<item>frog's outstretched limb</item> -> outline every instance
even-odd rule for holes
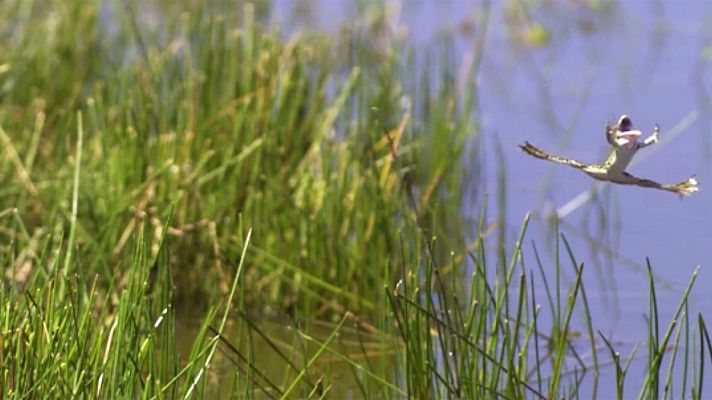
[[[694,177],[690,177],[688,180],[672,185],[663,185],[648,179],[638,178],[624,171],[623,175],[628,179],[615,183],[635,185],[647,188],[651,188],[669,191],[674,193],[681,197],[688,196],[699,191],[699,187],[698,183]]]
[[[519,146],[524,152],[536,158],[561,164],[570,166],[579,169],[584,169],[590,166],[573,159],[564,158],[547,153],[534,146],[528,142],[523,143],[525,144]]]

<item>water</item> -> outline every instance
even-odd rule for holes
[[[580,2],[559,2],[554,5],[533,5],[528,2],[494,2],[486,42],[485,54],[479,78],[487,191],[495,194],[497,178],[496,139],[502,142],[507,171],[507,234],[512,241],[526,213],[534,215],[528,238],[544,238],[554,236],[546,216],[592,188],[594,181],[578,171],[533,159],[520,151],[517,145],[527,141],[549,151],[586,162],[602,162],[610,149],[604,138],[604,125],[625,112],[646,136],[658,122],[663,142],[675,135],[672,141],[640,151],[641,161],[630,168],[632,174],[664,183],[677,183],[695,174],[703,190],[682,200],[670,193],[642,188],[604,185],[598,199],[567,210],[560,226],[580,261],[586,261],[585,281],[595,327],[615,340],[623,355],[647,336],[648,286],[645,261],[648,256],[656,274],[659,314],[663,325],[671,319],[691,275],[699,267],[699,275],[690,300],[690,316],[712,308],[712,297],[705,292],[712,283],[709,261],[712,257],[712,198],[711,151],[712,107],[708,96],[712,79],[707,61],[712,55],[712,3],[687,1],[673,4],[626,0],[595,12]],[[466,1],[441,2],[389,2],[395,11],[392,24],[409,27],[409,40],[423,46],[441,31],[476,23],[482,3]],[[332,32],[350,15],[349,2],[324,1],[298,4],[312,4],[312,26]],[[296,6],[292,1],[276,1],[274,18],[288,30],[298,28],[299,22],[288,18]],[[464,60],[473,47],[473,36],[459,34],[457,41],[458,59]],[[532,29],[532,22],[541,23],[550,34],[548,43]],[[530,4],[525,12],[532,18],[526,23],[515,23],[522,3]],[[530,245],[523,252],[529,266],[535,266]],[[599,396],[614,395],[613,388],[599,387]],[[541,252],[552,256],[546,243],[537,243]],[[632,369],[631,376],[642,376],[642,371]],[[533,33],[526,44],[526,32]],[[574,321],[582,329],[584,321]]]
[[[346,399],[364,398],[364,393],[369,393],[371,397],[386,396],[384,389],[359,368],[343,360],[342,356],[370,366],[372,372],[384,375],[388,373],[377,368],[390,368],[395,362],[397,350],[380,336],[370,334],[361,329],[351,329],[352,323],[346,324],[329,344],[329,350],[322,351],[320,347],[334,331],[336,324],[311,321],[308,331],[296,321],[285,318],[250,318],[258,327],[247,332],[247,328],[237,323],[241,318],[235,315],[235,320],[228,323],[224,339],[230,344],[222,343],[207,379],[211,382],[208,386],[206,396],[219,399],[227,384],[239,376],[243,383],[247,376],[254,390],[251,394],[258,398],[276,398],[281,393],[275,386],[280,385],[282,390],[295,380],[310,382],[309,387],[317,387],[317,396],[325,395],[329,398]],[[199,332],[202,313],[192,313],[188,310],[182,310],[177,316],[178,348],[188,350],[192,347],[196,336]],[[288,398],[307,397],[300,389],[296,389]],[[298,374],[308,363],[310,368],[305,378]],[[327,380],[321,382],[321,376],[329,376]]]
[[[710,177],[709,107],[703,94],[708,74],[700,55],[711,39],[703,22],[712,9],[703,2],[690,2],[657,8],[646,2],[621,2],[607,21],[600,21],[607,29],[591,35],[578,31],[576,19],[560,21],[559,31],[571,33],[565,37],[552,35],[553,48],[541,51],[535,50],[488,52],[482,73],[485,140],[497,134],[505,145],[509,183],[508,189],[510,230],[514,231],[525,212],[545,213],[561,207],[593,185],[592,179],[573,170],[552,165],[524,156],[514,145],[527,140],[542,147],[583,161],[595,162],[604,160],[608,148],[603,135],[604,122],[626,112],[646,134],[659,122],[663,139],[667,131],[686,118],[693,121],[683,133],[630,170],[634,174],[667,183],[679,182],[696,173],[703,188],[700,193],[682,201],[669,193],[617,186],[607,188],[611,200],[598,207],[587,203],[564,217],[562,230],[568,237],[578,258],[586,261],[586,281],[592,315],[596,327],[619,342],[617,347],[625,356],[637,341],[643,341],[647,334],[648,284],[644,271],[645,257],[649,257],[657,276],[659,313],[664,324],[670,321],[693,270],[700,265],[700,273],[690,301],[690,315],[712,308],[712,299],[705,293],[712,280],[707,262],[712,251],[708,244],[712,236],[711,193],[704,188]],[[617,254],[606,262],[591,262],[605,258],[586,241],[584,235],[603,241]],[[494,24],[488,48],[508,47],[503,25]],[[550,228],[539,218],[533,225],[534,237],[551,236]],[[643,377],[639,362],[631,371],[632,383]],[[598,394],[603,398],[614,395],[613,388],[600,385]],[[598,231],[595,226],[599,218],[607,218],[607,224]],[[493,183],[496,171],[490,169],[489,180]],[[634,382],[625,394],[633,396]]]
[[[695,72],[704,66],[699,55],[710,40],[700,16],[710,15],[711,8],[703,2],[687,2],[670,9],[654,7],[645,2],[622,2],[604,24],[608,28],[591,36],[576,30],[577,21],[562,21],[561,31],[572,31],[566,38],[552,36],[552,50],[525,50],[519,54],[491,51],[485,59],[482,77],[485,140],[497,134],[505,145],[509,182],[508,193],[511,230],[515,230],[522,215],[529,211],[544,213],[561,207],[592,186],[593,181],[585,175],[524,156],[514,145],[527,140],[549,150],[587,162],[602,162],[608,150],[603,134],[605,120],[615,120],[622,112],[630,115],[639,128],[649,133],[655,123],[660,123],[662,136],[685,117],[693,121],[681,135],[632,168],[631,173],[666,183],[679,182],[696,173],[703,191],[682,201],[669,193],[622,186],[608,187],[610,201],[598,210],[588,203],[564,217],[564,231],[572,241],[575,253],[584,261],[595,255],[580,235],[588,235],[600,240],[604,233],[617,239],[608,244],[618,253],[608,267],[600,265],[604,279],[597,289],[600,297],[607,297],[611,287],[618,287],[619,304],[612,314],[606,312],[605,302],[592,302],[602,306],[593,311],[597,322],[616,332],[625,332],[634,337],[641,337],[644,322],[641,315],[646,309],[648,291],[643,266],[648,256],[661,283],[661,315],[669,319],[674,310],[675,300],[683,291],[690,276],[697,266],[701,267],[697,286],[704,288],[712,282],[704,266],[712,253],[708,244],[712,236],[711,194],[703,188],[710,175],[709,108],[699,97],[705,80],[695,80]],[[501,25],[494,24],[488,48],[506,47],[507,41]],[[700,310],[712,308],[712,300],[699,290],[690,303]],[[609,225],[601,231],[581,228],[585,222],[607,217]],[[502,85],[488,85],[492,81],[505,82],[509,93],[502,93]],[[539,222],[534,229],[545,235],[548,227]],[[489,180],[493,183],[496,171],[490,169]]]

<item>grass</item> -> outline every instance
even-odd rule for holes
[[[577,258],[563,235],[553,234],[556,247],[552,263],[541,261],[533,239],[531,260],[526,255],[528,216],[511,247],[502,228],[491,238],[492,226],[505,227],[505,163],[500,151],[496,225],[491,223],[483,178],[472,174],[480,164],[477,81],[456,79],[451,38],[445,37],[431,50],[419,52],[386,29],[388,12],[378,5],[363,5],[358,21],[331,37],[307,31],[285,35],[264,23],[270,3],[210,3],[63,1],[38,2],[11,0],[0,3],[0,138],[4,149],[0,164],[0,230],[4,275],[0,299],[0,382],[3,398],[157,398],[224,397],[311,398],[352,396],[386,398],[551,398],[584,396],[583,389],[613,384],[621,398],[639,390],[639,398],[702,397],[705,361],[712,361],[712,348],[702,314],[690,325],[687,304],[695,273],[671,321],[660,321],[651,263],[647,263],[650,281],[649,335],[628,356],[617,353],[614,340],[597,331],[587,303],[585,263]],[[486,3],[478,20],[470,76],[477,76],[489,16]],[[461,215],[474,203],[480,209],[474,243],[463,234],[472,226]],[[286,317],[276,332],[260,321],[265,315]],[[200,314],[195,329],[185,329],[180,317],[191,312]],[[635,362],[645,362],[645,379],[626,375]],[[570,286],[561,279],[566,268],[576,277]],[[590,358],[580,356],[582,346],[592,353]],[[583,320],[583,334],[573,326]],[[636,355],[645,347],[647,360]]]

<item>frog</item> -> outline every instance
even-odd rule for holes
[[[624,185],[631,185],[667,191],[674,193],[681,197],[688,196],[699,191],[699,185],[694,175],[686,180],[675,184],[661,184],[649,179],[641,178],[631,175],[626,169],[638,151],[659,142],[660,129],[658,124],[655,125],[652,134],[641,141],[642,132],[634,128],[631,118],[627,114],[622,114],[615,125],[607,124],[605,128],[605,137],[607,142],[612,148],[610,153],[605,162],[601,164],[588,164],[579,161],[550,154],[538,148],[527,141],[519,147],[527,154],[536,158],[572,167],[582,171],[594,179]]]

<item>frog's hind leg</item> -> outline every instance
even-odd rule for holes
[[[589,167],[589,165],[580,162],[572,159],[564,158],[547,153],[532,145],[528,142],[525,142],[525,144],[519,147],[526,153],[536,158],[557,163],[570,166],[579,169],[583,169]]]
[[[624,171],[624,175],[629,179],[627,182],[619,182],[621,183],[635,185],[648,188],[651,188],[669,191],[674,193],[681,197],[688,196],[700,190],[698,184],[694,176],[685,181],[676,184],[668,185],[663,185],[648,179],[638,178]]]

